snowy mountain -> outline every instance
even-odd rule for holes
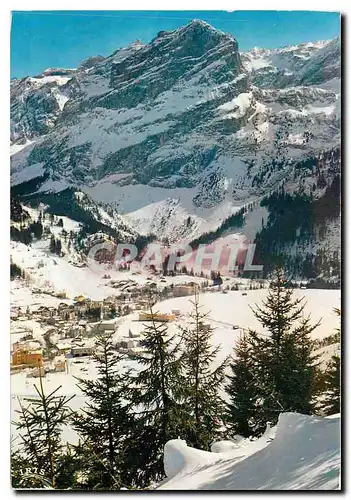
[[[295,86],[312,85],[318,85],[324,87],[331,87],[331,81],[334,85],[334,90],[340,92],[340,78],[341,74],[340,55],[340,40],[337,38],[333,40],[305,43],[293,46],[275,49],[269,49],[255,48],[248,52],[241,54],[242,63],[247,71],[251,74],[254,85],[266,88],[282,88]]]
[[[114,203],[135,229],[142,234],[152,233],[172,241],[191,241],[201,234],[216,230],[233,213],[253,202],[257,203],[286,184],[290,192],[304,192],[316,199],[321,197],[339,174],[340,122],[340,39],[271,50],[257,49],[240,55],[236,39],[201,21],[196,20],[171,32],[162,31],[147,46],[137,42],[114,52],[110,57],[95,56],[86,60],[75,70],[48,70],[39,76],[13,80],[11,86],[12,185],[21,196],[36,192],[38,197],[72,187],[86,193],[97,202]],[[252,239],[261,228],[261,217],[257,216],[246,237]],[[311,191],[321,174],[326,182],[323,188]]]

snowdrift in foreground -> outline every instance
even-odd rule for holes
[[[273,428],[258,440],[248,443],[246,439],[236,447],[218,446],[212,449],[225,450],[218,453],[201,451],[187,446],[184,440],[170,440],[165,447],[164,463],[167,479],[157,488],[171,490],[335,490],[340,488],[340,417],[324,418],[291,413],[282,413],[277,424],[275,438],[271,443],[268,434],[272,435]]]

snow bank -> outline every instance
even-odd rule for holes
[[[192,448],[187,446],[186,441],[179,439],[167,441],[164,451],[164,466],[167,478],[171,478],[175,476],[180,472],[188,468],[193,469],[195,464],[197,466],[210,465],[216,462],[219,458],[216,454]]]
[[[265,436],[244,446],[239,444],[238,448],[220,453],[205,452],[188,447],[183,440],[174,440],[166,443],[164,460],[167,479],[157,489],[183,490],[339,490],[340,462],[340,420],[337,416],[333,418],[326,418],[303,415],[295,413],[282,413],[279,418],[275,438],[272,442]]]

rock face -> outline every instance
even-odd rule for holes
[[[296,165],[338,147],[340,142],[339,111],[340,39],[272,50],[256,49],[240,55],[236,38],[215,29],[206,23],[196,20],[172,32],[163,31],[147,45],[136,42],[106,58],[95,56],[86,60],[75,70],[50,70],[34,78],[15,80],[11,83],[12,157],[12,183],[17,186],[36,177],[35,189],[40,192],[61,190],[70,186],[81,189],[98,201],[117,202],[121,212],[138,212],[138,221],[142,220],[139,211],[151,204],[163,202],[167,198],[178,200],[180,216],[172,219],[187,221],[184,211],[197,218],[196,227],[204,229],[204,220],[211,219],[214,227],[220,223],[219,206],[224,220],[238,207],[260,199],[290,180],[291,190],[300,189],[307,172],[296,174]],[[332,182],[334,174],[327,175],[327,184]],[[184,228],[176,234],[187,235]],[[188,223],[193,235],[194,224]],[[29,181],[28,190],[34,186]]]
[[[322,85],[331,80],[340,78],[341,71],[340,58],[341,49],[339,38],[329,41],[323,41],[312,43],[308,43],[276,49],[268,50],[256,48],[249,52],[241,54],[242,61],[245,68],[251,74],[253,83],[262,88],[281,88],[295,86],[320,84]],[[339,90],[337,83],[339,82],[334,81],[336,90]]]

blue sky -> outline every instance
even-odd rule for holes
[[[248,50],[255,46],[270,48],[306,42],[332,38],[340,34],[339,13],[304,11],[239,11],[235,12],[217,11],[58,11],[13,11],[12,16],[11,39],[11,77],[20,77],[37,74],[49,67],[59,67],[74,68],[86,57],[99,54],[105,56],[137,39],[147,44],[160,30],[171,30],[183,25],[194,19],[201,19],[226,32],[233,33],[239,44],[239,51]]]

